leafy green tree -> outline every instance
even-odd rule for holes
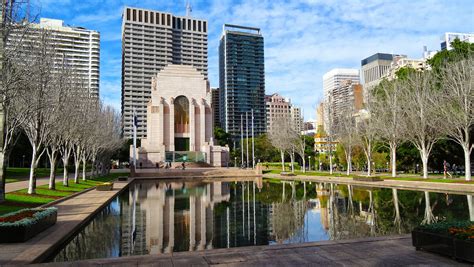
[[[230,144],[232,144],[232,135],[224,131],[225,130],[219,127],[215,127],[214,130],[214,135],[215,143],[220,146],[224,146],[227,145],[231,148],[234,147]]]
[[[427,61],[435,72],[439,72],[447,63],[469,58],[474,56],[474,43],[463,42],[456,38],[451,44],[452,48],[451,50],[443,50],[435,54],[432,58]]]

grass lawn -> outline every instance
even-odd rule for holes
[[[474,181],[467,181],[461,178],[462,179],[452,179],[434,178],[430,178],[426,179],[419,177],[398,177],[394,178],[390,176],[383,176],[384,179],[389,180],[394,180],[413,181],[430,182],[449,183],[457,183],[474,184]]]
[[[398,177],[394,178],[389,175],[385,175],[388,173],[377,173],[373,176],[379,176],[386,180],[392,180],[415,181],[428,182],[451,183],[455,183],[474,184],[474,181],[466,181],[462,178],[447,179],[443,179],[443,174],[436,174],[430,175],[430,178],[426,179],[423,178],[418,175],[413,175]],[[329,174],[329,172],[322,172],[308,171],[304,173],[300,171],[293,172],[298,175],[311,176],[337,177],[342,178],[352,178],[355,174],[348,176],[344,173],[336,172],[338,173]],[[263,174],[280,174],[282,170],[278,169],[271,169],[267,170],[263,170]],[[356,174],[359,175],[366,175],[364,174]],[[440,176],[442,178],[436,178]]]
[[[79,184],[75,184],[71,179],[68,187],[62,185],[62,181],[56,183],[56,190],[49,190],[48,185],[38,186],[36,190],[36,194],[32,195],[27,195],[27,189],[24,189],[6,194],[6,202],[1,204],[0,205],[0,215],[22,209],[26,207],[34,207],[39,206],[84,190],[95,186],[99,184],[113,180],[125,174],[123,173],[113,173],[106,176],[96,178],[84,181],[81,180]]]

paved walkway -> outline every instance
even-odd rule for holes
[[[9,183],[5,183],[6,193],[7,193],[23,189],[28,188],[29,181],[27,178],[27,180]],[[37,186],[45,185],[49,184],[49,177],[50,176],[46,177],[37,178]],[[56,177],[56,182],[61,182],[63,178],[63,174],[58,174]],[[111,170],[111,173],[122,172],[129,172],[122,169],[118,170]],[[89,177],[91,173],[91,172],[86,173],[87,177]],[[80,178],[81,180],[82,178],[82,173],[81,171]],[[70,176],[69,179],[73,179],[73,176]]]
[[[26,181],[23,181],[8,183],[5,184],[5,192],[8,193],[19,190],[23,189],[28,188],[28,186],[29,180],[24,180]],[[37,186],[46,185],[49,183],[49,177],[45,177],[41,178],[37,178]]]
[[[219,249],[196,252],[182,252],[170,254],[138,256],[108,259],[100,259],[63,263],[47,263],[46,266],[103,266],[107,265],[116,266],[310,266],[396,266],[425,265],[442,266],[465,265],[449,258],[417,250],[411,244],[411,236],[399,236],[395,237],[369,238],[355,240],[335,241],[327,241],[301,244],[266,246],[232,248],[228,249]]]
[[[422,191],[455,193],[468,194],[474,194],[474,184],[452,183],[429,182],[417,181],[391,180],[387,179],[388,180],[373,182],[355,181],[351,178],[343,177],[312,176],[299,175],[290,177],[276,174],[264,174],[263,178],[272,178],[284,180],[301,180],[319,182],[326,182],[344,184],[349,184],[373,187],[383,187],[413,190]]]
[[[19,265],[28,264],[34,262],[41,262],[48,252],[55,250],[61,243],[67,239],[77,230],[97,211],[102,207],[122,189],[129,183],[127,182],[114,182],[114,191],[100,191],[92,190],[66,200],[55,205],[58,209],[58,214],[57,223],[35,237],[24,243],[8,244],[0,244],[0,267],[6,264]]]

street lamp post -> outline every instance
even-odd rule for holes
[[[311,156],[308,156],[308,171],[311,171]]]
[[[25,163],[24,165],[25,161],[25,155],[21,156],[23,157],[22,166],[23,167],[25,167]]]

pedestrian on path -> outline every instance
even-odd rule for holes
[[[449,164],[445,159],[443,163],[444,175],[444,179],[448,178],[447,177],[447,175],[449,175],[451,179],[452,177],[453,176],[449,173],[448,168],[449,170]]]

